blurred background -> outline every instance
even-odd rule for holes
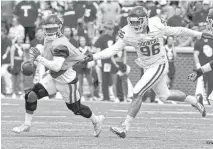
[[[45,67],[37,68],[33,76],[23,76],[21,72],[21,63],[29,58],[28,52],[30,47],[37,47],[42,53],[44,42],[44,35],[42,25],[44,18],[50,14],[56,14],[60,17],[64,24],[62,32],[78,50],[85,54],[89,52],[97,52],[111,46],[116,40],[118,31],[127,24],[126,18],[130,9],[135,6],[143,6],[147,8],[149,12],[149,17],[159,16],[163,22],[169,26],[180,26],[204,32],[207,31],[206,26],[206,18],[209,10],[213,5],[213,1],[203,0],[193,0],[189,1],[181,0],[174,1],[160,0],[148,0],[138,1],[134,0],[128,1],[123,0],[115,1],[111,0],[99,1],[41,1],[1,1],[1,82],[1,94],[2,98],[13,98],[22,99],[25,92],[41,79],[45,71]],[[132,88],[143,74],[143,70],[137,66],[134,62],[137,56],[133,47],[125,47],[123,51],[108,59],[94,62],[89,64],[89,67],[85,68],[84,66],[78,65],[73,68],[77,71],[80,85],[80,91],[82,94],[82,100],[95,101],[130,102],[132,99]],[[213,43],[207,40],[202,40],[189,37],[171,37],[165,37],[165,48],[169,62],[168,85],[170,89],[179,89],[189,94],[202,94],[206,99],[213,89],[213,74],[209,73],[200,78],[197,83],[192,83],[187,80],[187,75],[191,72],[193,68],[198,68],[213,59]],[[161,104],[165,104],[157,98],[151,89],[142,97],[144,102],[152,102]],[[56,94],[53,98],[61,98],[60,94]],[[164,14],[168,14],[166,20]]]

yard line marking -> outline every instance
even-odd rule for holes
[[[202,118],[183,118],[185,117],[181,118],[177,118],[165,117],[152,117],[146,118],[148,117],[143,117],[137,116],[137,119],[151,119],[156,120],[160,119],[158,120],[163,119],[172,119],[173,120],[178,119],[182,120],[181,119],[185,120],[183,119],[192,120],[199,120]],[[126,117],[115,117],[111,116],[113,117],[108,116],[107,118],[106,116],[106,120],[108,118],[115,119],[124,118]],[[212,120],[212,118],[203,118],[202,121],[205,120]]]
[[[65,118],[68,116],[34,116],[32,117],[43,118],[62,118],[60,117]],[[14,115],[15,116],[1,116],[5,118],[12,117],[18,117]]]
[[[21,104],[17,104],[7,103],[1,103],[2,106],[19,106]]]
[[[61,117],[66,118],[68,116],[34,116],[32,117],[45,118],[60,118]]]
[[[155,114],[198,114],[198,112],[194,112],[190,111],[192,112],[177,111],[178,112],[174,111],[167,111],[169,110],[165,111],[155,111],[152,110],[148,111],[140,111],[140,113]],[[114,110],[109,110],[109,112],[126,112],[129,110],[116,110],[112,109]],[[208,113],[208,115],[213,115],[213,113]]]

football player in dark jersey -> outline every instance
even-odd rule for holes
[[[213,60],[212,60],[208,63],[207,63],[201,67],[196,69],[197,70],[193,70],[193,73],[192,73],[188,75],[188,79],[194,82],[195,81],[201,76],[205,73],[209,72],[213,70]],[[212,7],[209,11],[208,15],[206,21],[207,19],[207,25],[208,23],[207,27],[212,34],[213,32],[213,9]],[[213,100],[213,90],[211,94],[210,94],[208,98],[211,100]]]

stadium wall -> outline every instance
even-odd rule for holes
[[[187,76],[193,69],[195,65],[194,63],[193,56],[193,48],[189,47],[177,47],[175,49],[177,53],[177,57],[175,61],[176,74],[175,75],[174,85],[173,89],[177,89],[185,92],[185,93],[194,95],[195,94],[196,84],[187,80]],[[132,82],[133,85],[135,85],[140,78],[141,72],[139,67],[134,62],[137,57],[137,55],[135,51],[130,47],[128,47],[126,48],[127,52],[127,64],[130,65],[131,69],[131,71],[129,77]]]

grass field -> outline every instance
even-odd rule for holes
[[[119,138],[109,131],[109,126],[116,125],[123,120],[123,118],[126,114],[128,108],[128,104],[119,104],[103,102],[85,102],[85,104],[90,106],[95,113],[106,115],[106,120],[101,134],[99,138],[94,138],[92,135],[93,131],[93,127],[90,122],[90,121],[78,116],[73,115],[67,108],[63,101],[59,100],[44,100],[39,101],[37,110],[34,116],[32,129],[29,133],[16,134],[11,131],[12,128],[23,123],[24,119],[24,101],[22,100],[2,99],[1,103],[2,121],[2,149],[213,149],[213,144],[206,144],[206,140],[213,140],[213,108],[208,106],[207,108],[208,114],[206,118],[201,117],[200,113],[190,106],[185,104],[179,104],[175,105],[169,104],[164,105],[152,104],[144,104],[133,125],[126,138],[124,139]]]

